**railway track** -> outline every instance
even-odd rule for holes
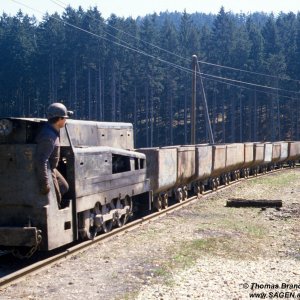
[[[28,275],[36,273],[42,269],[43,269],[61,261],[81,251],[86,250],[94,244],[102,242],[106,242],[115,237],[137,228],[143,225],[156,220],[175,211],[207,197],[212,193],[218,192],[243,182],[246,180],[252,180],[258,177],[267,176],[286,169],[277,169],[269,172],[259,174],[256,176],[252,176],[248,178],[242,178],[236,181],[232,181],[229,185],[221,185],[216,191],[210,190],[205,192],[198,198],[197,196],[193,196],[184,201],[172,205],[162,210],[133,221],[120,228],[114,229],[113,231],[97,236],[92,240],[84,241],[61,252],[52,256],[34,263],[10,274],[3,276],[0,280],[0,288],[3,289],[8,286],[24,279]],[[2,255],[6,255],[6,253],[0,253]]]

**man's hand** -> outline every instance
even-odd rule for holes
[[[40,193],[43,195],[47,195],[50,191],[50,186],[48,185],[44,185],[46,186],[42,186],[40,189]]]

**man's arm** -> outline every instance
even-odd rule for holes
[[[36,167],[39,184],[40,192],[43,194],[48,194],[50,190],[49,180],[48,175],[47,167],[49,158],[54,149],[54,144],[52,140],[48,138],[46,138],[38,141],[37,145],[36,162]]]

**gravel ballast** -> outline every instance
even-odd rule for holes
[[[274,173],[265,177],[245,181],[213,194],[169,215],[109,241],[95,245],[91,248],[26,278],[26,279],[4,289],[0,289],[0,299],[142,299],[250,299],[252,293],[266,293],[265,299],[280,299],[279,293],[295,293],[295,299],[300,299],[300,256],[299,252],[300,244],[299,237],[300,221],[300,169],[292,169],[279,173]],[[284,206],[280,209],[272,208],[233,208],[225,207],[226,201],[231,198],[282,200]]]

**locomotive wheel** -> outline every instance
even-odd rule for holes
[[[111,231],[112,230],[113,222],[114,221],[110,220],[105,222],[102,224],[102,231],[103,233],[107,233]]]
[[[123,216],[117,218],[116,223],[118,227],[121,227],[125,225],[128,220],[130,215],[131,215],[132,211],[132,202],[130,198],[128,197],[124,198],[126,199],[118,200],[117,204],[117,208],[122,208],[122,209],[126,207],[127,206],[129,206],[129,210],[125,215],[121,215]]]
[[[112,229],[113,224],[113,220],[109,220],[104,222],[103,223],[101,227],[101,231],[104,233],[110,232]],[[101,208],[101,212],[103,216],[106,214],[108,214],[110,210],[110,206],[108,205],[103,205]]]
[[[97,229],[95,225],[94,227],[93,216],[93,214],[91,210],[87,210],[89,211],[85,211],[82,216],[83,220],[83,226],[80,230],[80,238],[83,240],[91,240],[95,237],[97,233]]]

